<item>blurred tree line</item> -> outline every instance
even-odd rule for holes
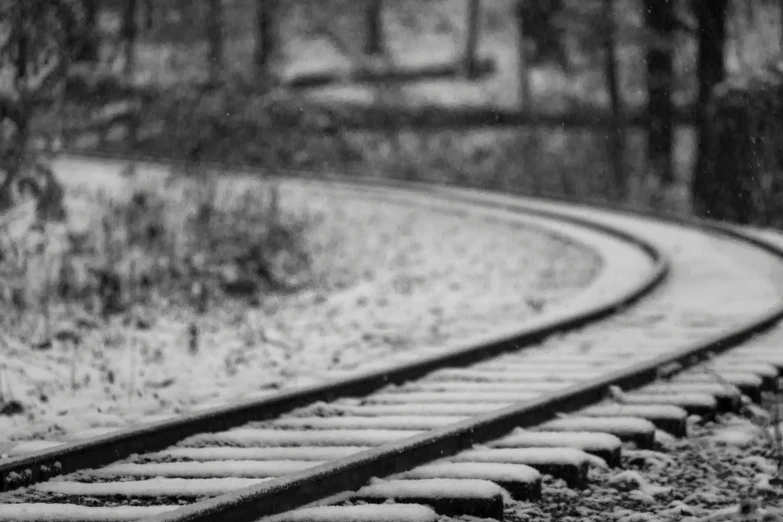
[[[283,45],[282,19],[297,8],[312,29],[369,70],[389,52],[384,26],[384,14],[392,0],[350,0],[285,2],[281,0],[243,0],[243,16],[253,22],[252,66],[244,68],[242,79],[227,70],[229,35],[226,30],[226,6],[234,0],[171,1],[133,0],[0,0],[3,41],[1,52],[3,85],[0,112],[3,132],[2,167],[6,174],[0,189],[0,208],[10,203],[10,183],[21,169],[36,113],[49,115],[48,129],[56,128],[71,100],[77,100],[85,111],[103,101],[139,93],[159,114],[169,114],[173,127],[193,134],[174,147],[194,158],[218,159],[238,133],[248,142],[258,141],[260,120],[266,128],[317,129],[326,152],[351,156],[351,151],[335,146],[337,130],[318,105],[266,95],[279,87],[279,53]],[[715,160],[718,154],[749,155],[744,161],[751,164],[760,151],[739,149],[716,122],[731,119],[733,132],[751,125],[740,121],[746,101],[733,92],[734,105],[715,101],[716,86],[725,83],[730,0],[639,0],[645,32],[646,110],[640,121],[646,133],[648,168],[663,187],[675,184],[675,129],[682,123],[675,99],[676,34],[686,34],[696,43],[696,102],[683,112],[702,137],[689,187],[697,213],[746,221],[757,202],[748,180],[756,175],[748,167],[728,169],[726,161]],[[618,58],[617,0],[597,0],[579,3],[577,15],[569,11],[568,0],[516,0],[514,12],[519,33],[526,44],[524,66],[552,63],[566,71],[571,65],[566,43],[569,36],[584,29],[583,11],[591,13],[587,23],[598,41],[587,40],[604,54],[604,73],[610,101],[605,130],[611,141],[614,198],[623,198],[627,190],[626,168],[622,160],[632,119],[622,94]],[[134,75],[140,38],[190,38],[206,42],[208,79],[202,86],[183,86],[182,82],[146,93]],[[480,77],[479,52],[482,0],[466,0],[461,59],[457,74],[468,79]],[[282,154],[298,158],[305,139],[280,131]],[[203,132],[203,125],[220,128],[225,114],[234,115],[234,129],[225,129],[226,142],[215,146],[215,132]],[[348,16],[361,21],[362,31],[346,30],[337,19]],[[219,108],[205,120],[194,107],[203,105]],[[768,6],[780,0],[746,0],[739,4]],[[263,162],[267,157],[260,151],[249,159]],[[393,90],[393,82],[381,84],[379,88]],[[184,18],[193,31],[182,31]],[[777,111],[773,94],[768,105]]]

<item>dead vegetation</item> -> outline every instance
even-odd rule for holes
[[[8,224],[0,246],[0,287],[4,290],[0,304],[0,329],[5,344],[50,351],[56,344],[74,353],[71,386],[77,388],[75,354],[93,332],[110,333],[113,323],[137,330],[150,330],[159,316],[175,308],[188,324],[188,351],[194,355],[199,349],[199,318],[228,300],[241,301],[244,306],[256,306],[265,295],[295,290],[307,282],[310,260],[302,239],[308,220],[287,215],[281,209],[277,187],[271,183],[254,183],[252,187],[219,185],[211,172],[172,178],[157,184],[131,180],[132,191],[124,197],[81,191],[67,199],[71,219],[62,222],[35,210],[19,216],[13,224]],[[12,395],[5,393],[0,399],[5,414],[11,414]]]

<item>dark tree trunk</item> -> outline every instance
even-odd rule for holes
[[[365,53],[372,56],[382,54],[384,50],[383,25],[382,15],[383,9],[383,0],[369,0],[366,9],[366,36]]]
[[[644,0],[645,18],[646,25],[653,35],[654,41],[647,50],[648,113],[651,119],[648,128],[648,159],[650,167],[664,185],[671,185],[674,180],[672,157],[674,138],[674,112],[671,98],[674,78],[672,54],[674,30],[674,0]]]
[[[83,0],[84,26],[84,30],[82,34],[75,34],[72,43],[73,47],[76,51],[72,58],[76,62],[97,62],[99,58],[99,35],[98,28],[99,0]]]
[[[272,57],[276,47],[276,22],[275,17],[277,5],[277,0],[256,0],[256,12],[257,26],[255,48],[255,62],[259,78],[269,78],[271,74]]]
[[[622,96],[619,85],[619,76],[615,45],[614,0],[604,0],[604,14],[606,25],[606,31],[604,43],[605,61],[605,72],[611,103],[613,122],[610,139],[610,152],[612,159],[612,179],[611,196],[620,199],[624,197],[626,190],[626,180],[624,164],[624,153],[625,145],[624,140],[623,107]]]
[[[481,9],[480,0],[467,0],[468,2],[466,39],[464,51],[464,64],[463,64],[465,76],[469,79],[477,78],[478,73],[477,62],[476,58],[481,18]]]
[[[137,9],[137,0],[126,0],[122,23],[122,38],[125,44],[126,58],[126,69],[125,71],[127,75],[132,75],[135,67],[135,48],[137,33],[136,19]]]
[[[724,51],[727,37],[726,14],[729,0],[696,0],[694,3],[699,26],[698,45],[698,63],[697,68],[699,87],[697,106],[697,122],[699,134],[697,157],[691,183],[691,189],[694,205],[699,214],[710,215],[727,195],[717,194],[716,190],[726,183],[712,179],[709,154],[709,131],[708,106],[714,87],[725,78]]]
[[[145,0],[144,23],[144,27],[146,31],[151,31],[154,26],[154,4],[153,0]]]
[[[208,26],[209,56],[210,82],[214,84],[220,81],[223,69],[224,50],[223,49],[223,33],[222,29],[223,23],[223,16],[221,0],[209,0],[209,19]]]
[[[524,31],[527,39],[535,44],[535,50],[531,56],[531,63],[535,64],[544,63],[555,63],[564,68],[568,67],[568,58],[562,36],[562,31],[556,24],[556,17],[564,8],[563,0],[523,0],[519,6],[519,14],[522,18]]]

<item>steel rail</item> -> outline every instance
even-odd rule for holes
[[[670,264],[666,256],[653,245],[622,230],[585,220],[552,212],[519,208],[513,211],[564,221],[614,237],[638,247],[653,261],[653,267],[644,279],[635,287],[618,296],[611,296],[591,307],[571,313],[564,317],[544,321],[533,327],[527,327],[508,337],[491,339],[477,345],[459,347],[448,353],[431,356],[390,369],[370,371],[360,375],[294,390],[280,392],[265,398],[212,409],[168,420],[127,429],[114,433],[60,446],[0,463],[0,491],[7,491],[48,479],[54,476],[109,463],[136,453],[160,450],[197,433],[221,431],[253,421],[266,420],[315,402],[333,400],[340,397],[361,396],[389,385],[413,380],[444,366],[462,366],[475,363],[508,351],[513,351],[539,343],[549,336],[578,328],[599,320],[633,304],[661,284],[669,273]]]
[[[347,458],[201,502],[164,514],[148,518],[145,522],[209,522],[230,519],[238,522],[253,521],[295,509],[327,497],[360,488],[372,478],[403,472],[425,463],[451,455],[477,444],[501,437],[517,427],[529,427],[545,421],[560,413],[572,412],[603,399],[612,385],[626,389],[635,389],[657,380],[660,369],[676,363],[684,369],[699,363],[712,355],[729,349],[770,328],[783,319],[783,297],[780,303],[729,331],[629,368],[532,400],[519,403],[502,410],[366,451]],[[743,231],[738,227],[705,220],[656,215],[626,208],[612,211],[631,216],[639,216],[723,235],[749,243],[783,260],[783,248]],[[499,200],[488,194],[472,194],[461,192],[465,201],[492,203],[506,209],[525,208],[524,202],[511,202],[509,198]],[[418,183],[381,181],[381,185],[401,187],[423,187]],[[592,202],[584,206],[606,210],[605,206]],[[443,194],[443,187],[429,186],[433,193]],[[560,202],[565,198],[550,197],[549,201]],[[349,178],[343,181],[355,182]]]
[[[695,343],[676,352],[541,398],[517,404],[495,413],[485,415],[401,441],[363,452],[353,456],[189,506],[158,516],[145,519],[151,522],[234,520],[253,520],[287,511],[334,494],[361,487],[372,477],[383,476],[408,470],[423,463],[455,453],[471,446],[503,435],[515,427],[535,425],[550,418],[557,412],[573,411],[603,398],[609,386],[635,388],[653,381],[657,378],[659,368],[676,362],[686,367],[695,364],[713,352],[723,351],[774,325],[783,317],[783,302],[726,333],[714,336],[705,342]],[[419,183],[393,182],[330,176],[326,179],[375,186],[392,186],[423,191],[464,201],[496,205],[508,210],[553,216],[556,212],[525,207],[525,203],[493,198],[484,194],[459,192]],[[647,217],[729,236],[752,244],[782,259],[783,249],[734,227],[707,221],[655,216],[649,214],[624,210],[623,214]],[[665,277],[667,265],[663,257],[657,257],[656,266],[663,267],[658,283]],[[565,220],[574,223],[584,220],[568,215]],[[555,202],[564,198],[549,198]]]

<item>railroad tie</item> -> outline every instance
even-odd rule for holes
[[[503,491],[500,486],[487,480],[467,479],[421,479],[419,480],[379,480],[372,484],[358,490],[354,496],[355,500],[373,503],[383,503],[390,500],[405,504],[425,504],[430,506],[439,514],[449,516],[469,516],[502,520],[504,508]]]
[[[690,415],[698,415],[706,420],[711,420],[715,418],[716,412],[718,407],[718,403],[714,396],[702,393],[678,394],[650,394],[632,391],[623,393],[620,403],[627,405],[669,405],[676,406],[683,409]]]
[[[644,449],[653,449],[655,441],[655,425],[649,421],[636,417],[597,417],[581,416],[577,413],[572,416],[551,420],[530,429],[541,431],[582,432],[586,431],[606,433],[614,435],[623,441],[633,442],[638,447]]]
[[[660,404],[640,405],[632,405],[612,403],[602,403],[580,410],[576,415],[592,417],[635,417],[650,421],[655,427],[676,437],[683,437],[687,435],[687,412],[678,406]]]
[[[717,402],[718,411],[725,412],[738,412],[741,404],[741,393],[738,388],[715,383],[672,382],[668,381],[656,382],[638,389],[635,393],[646,394],[661,394],[669,396],[680,394],[707,394],[713,396]]]
[[[471,449],[443,459],[446,462],[461,462],[517,464],[531,467],[537,470],[542,474],[550,475],[555,478],[563,479],[570,487],[580,489],[587,487],[587,477],[591,459],[590,455],[582,451],[565,447],[533,447],[525,448]]]
[[[96,469],[80,471],[76,475],[104,481],[115,480],[119,477],[148,478],[160,477],[165,478],[194,478],[199,479],[229,477],[234,478],[269,478],[276,477],[305,470],[325,463],[325,461],[269,460],[262,461],[254,460],[212,460],[204,462],[164,462],[138,463],[119,463]]]
[[[715,371],[717,375],[700,371],[689,370],[673,377],[669,382],[676,383],[711,383],[722,384],[726,383],[739,389],[743,394],[748,396],[755,402],[761,402],[762,391],[765,387],[765,383],[763,377],[755,373],[741,372]],[[770,389],[774,388],[774,384],[768,384],[765,389]]]
[[[377,417],[407,415],[417,416],[422,415],[447,416],[462,417],[484,414],[510,406],[514,402],[500,403],[491,402],[487,403],[438,403],[416,402],[418,403],[384,404],[367,404],[358,406],[337,404],[335,405],[341,413],[359,416]]]
[[[19,503],[15,504],[4,504],[0,513],[0,522],[80,522],[106,520],[116,522],[129,522],[143,519],[175,510],[180,507],[176,505],[160,506],[134,506],[94,507],[65,503]]]
[[[376,446],[421,434],[421,431],[393,430],[325,430],[302,431],[286,430],[238,428],[224,432],[199,434],[185,439],[177,445],[181,447],[202,447],[208,445],[250,447],[320,446]]]
[[[242,447],[213,446],[209,447],[174,447],[158,452],[140,455],[133,458],[133,462],[182,462],[195,461],[199,462],[212,461],[278,461],[282,460],[299,461],[328,461],[347,457],[371,448],[364,446],[314,446],[272,447]]]
[[[578,382],[585,381],[604,375],[604,371],[600,369],[590,370],[586,369],[570,371],[537,371],[534,365],[524,371],[481,370],[464,368],[449,368],[436,371],[427,376],[427,380],[451,380],[486,382],[503,382],[507,381],[516,382],[561,382],[566,381],[573,384]]]
[[[470,418],[468,417],[442,416],[404,416],[381,417],[347,416],[303,417],[290,417],[277,420],[268,423],[269,427],[280,429],[295,429],[328,430],[347,429],[358,430],[371,429],[394,430],[429,430],[443,427]]]
[[[611,434],[594,432],[563,432],[529,431],[521,429],[516,429],[509,435],[486,444],[491,448],[506,448],[565,447],[580,450],[593,455],[602,459],[611,467],[619,467],[621,462],[622,444],[619,438]]]
[[[415,392],[407,393],[399,392],[373,394],[364,400],[362,404],[401,404],[424,403],[493,403],[512,404],[516,402],[540,398],[544,393],[530,392]]]
[[[462,462],[438,462],[417,467],[409,471],[388,477],[390,479],[420,480],[425,479],[478,479],[494,482],[506,490],[516,500],[537,500],[541,498],[541,475],[539,471],[529,466],[517,464]]]
[[[396,504],[337,506],[323,506],[303,508],[277,515],[273,517],[274,522],[413,522],[437,522],[439,515],[429,507],[423,505],[395,503]]]

